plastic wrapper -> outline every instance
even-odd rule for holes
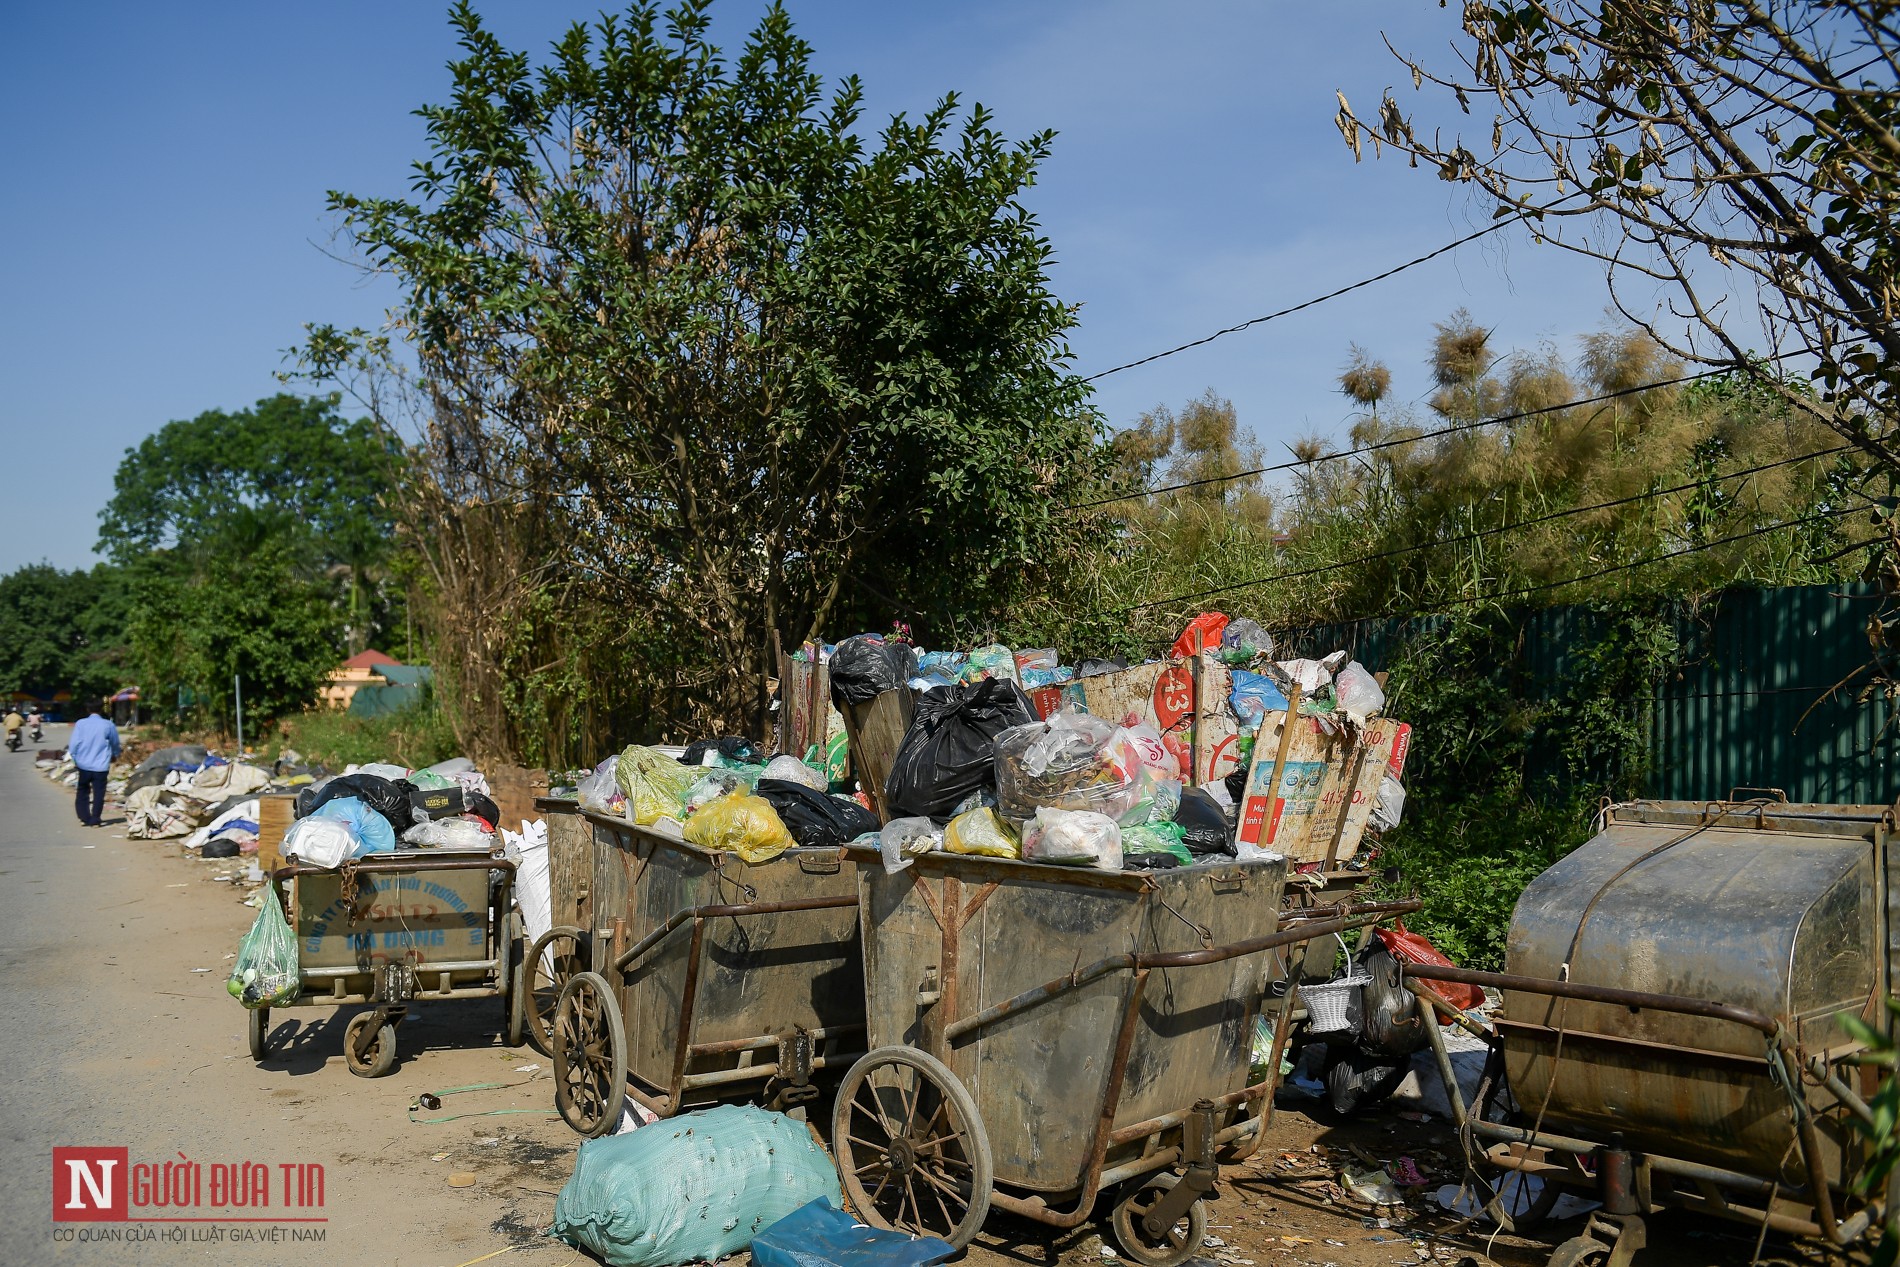
[[[995,787],[995,739],[999,733],[1035,720],[1030,703],[1017,684],[1006,680],[992,680],[930,692],[918,701],[913,721],[891,763],[883,801],[887,813],[896,817],[918,816],[944,820],[971,794]]]
[[[1269,676],[1236,669],[1231,672],[1232,687],[1230,702],[1239,728],[1249,735],[1258,730],[1268,712],[1286,711],[1288,700],[1277,684]]]
[[[1153,772],[1160,778],[1179,781],[1182,776],[1179,758],[1167,748],[1159,731],[1152,724],[1142,723],[1137,725],[1123,728],[1123,732],[1135,747],[1142,765]]]
[[[1385,707],[1385,693],[1372,674],[1356,661],[1352,661],[1339,671],[1334,680],[1334,693],[1337,707],[1351,716],[1362,720],[1377,715]]]
[[[1238,618],[1229,622],[1222,631],[1217,654],[1223,663],[1230,665],[1244,665],[1272,652],[1274,645],[1272,638],[1257,622],[1247,618]]]
[[[1388,831],[1398,826],[1402,818],[1406,797],[1406,790],[1400,781],[1388,773],[1382,778],[1375,803],[1369,818],[1369,825],[1373,830],[1381,832]]]
[[[700,774],[696,769],[682,765],[671,757],[656,750],[631,744],[620,754],[615,767],[617,781],[626,798],[625,816],[638,825],[651,825],[663,818],[682,819],[685,815],[685,798]]]
[[[1109,658],[1094,658],[1082,660],[1076,671],[1076,676],[1081,679],[1117,672],[1126,669],[1130,666],[1124,657],[1117,656]]]
[[[1058,666],[1052,669],[1034,668],[1021,671],[1021,682],[1026,690],[1033,690],[1056,685],[1061,685],[1074,680],[1074,671],[1066,666]]]
[[[1311,696],[1321,688],[1330,684],[1332,680],[1331,670],[1325,662],[1311,659],[1297,659],[1277,662],[1276,666],[1288,680],[1299,685],[1304,696]]]
[[[1140,867],[1145,865],[1136,860],[1142,856],[1159,854],[1170,858],[1175,865],[1191,865],[1196,857],[1182,842],[1182,828],[1172,821],[1154,821],[1133,826],[1123,826],[1121,832],[1124,867]]]
[[[1032,670],[1054,670],[1059,664],[1059,654],[1055,648],[1035,648],[1015,651],[1014,659],[1019,674]]]
[[[1121,870],[1123,865],[1122,831],[1115,821],[1100,813],[1041,807],[1026,825],[1022,842],[1022,857],[1030,861],[1067,865],[1086,865],[1105,870]]]
[[[598,812],[608,812],[615,808],[614,802],[623,798],[615,770],[618,760],[618,756],[606,758],[594,768],[593,772],[580,780],[577,790],[577,798],[582,809]]]
[[[755,794],[737,793],[716,800],[705,806],[687,820],[682,833],[686,842],[708,850],[732,852],[748,863],[763,862],[779,855],[796,843],[769,801]]]
[[[1020,726],[998,736],[995,747],[995,773],[999,808],[1005,817],[1019,822],[1031,818],[1039,806],[1095,812],[1117,819],[1142,800],[1141,772],[1143,767],[1135,745],[1121,729],[1089,714],[1064,710],[1045,722]]]
[[[986,807],[972,810],[953,818],[944,831],[943,848],[945,852],[1004,858],[1019,858],[1022,854],[1015,835],[998,816],[995,810]]]
[[[915,857],[942,848],[944,832],[932,819],[923,817],[894,818],[884,824],[880,832],[879,846],[885,871],[890,875],[910,866]]]
[[[611,1267],[660,1267],[720,1260],[748,1248],[755,1237],[810,1202],[823,1199],[840,1208],[843,1203],[835,1166],[805,1124],[755,1106],[725,1105],[646,1125],[635,1131],[582,1141],[573,1173],[556,1199],[550,1235],[593,1254]]]
[[[760,778],[798,783],[823,793],[829,785],[824,773],[794,756],[788,754],[775,757],[765,766]]]
[[[263,891],[257,916],[251,928],[242,940],[227,985],[227,991],[248,1009],[287,1006],[295,1001],[301,989],[297,940],[284,915],[281,904],[272,888],[268,887]]]
[[[470,816],[458,816],[421,823],[405,832],[401,838],[404,844],[417,847],[468,850],[489,849],[493,843],[493,833],[483,828],[482,821]]]
[[[1006,678],[1012,681],[1019,681],[1015,658],[1010,649],[999,644],[992,644],[974,650],[969,655],[961,670],[961,679],[966,682],[976,682],[992,678]]]

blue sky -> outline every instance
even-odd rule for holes
[[[0,447],[15,494],[0,545],[0,572],[44,559],[66,568],[90,564],[98,517],[123,450],[168,420],[246,404],[279,388],[272,377],[306,321],[375,325],[390,295],[331,258],[324,192],[399,193],[424,144],[415,106],[445,97],[452,42],[441,5],[422,3],[49,5],[0,0],[0,42],[11,54],[0,88],[0,169],[8,173],[0,228]],[[1055,290],[1082,308],[1075,367],[1088,374],[1305,298],[1437,247],[1484,223],[1461,191],[1393,161],[1353,163],[1331,122],[1336,87],[1369,116],[1383,87],[1402,80],[1379,35],[1411,49],[1445,48],[1458,12],[1419,0],[1329,4],[1057,2],[905,4],[793,0],[789,8],[827,76],[861,75],[871,118],[927,108],[946,89],[991,106],[1005,134],[1060,133],[1030,202],[1056,247]],[[1349,342],[1358,341],[1392,364],[1397,400],[1423,396],[1431,323],[1464,305],[1508,347],[1551,341],[1571,353],[1576,335],[1600,325],[1607,294],[1597,267],[1507,231],[1324,307],[1101,382],[1097,403],[1117,426],[1157,403],[1177,405],[1211,387],[1231,399],[1270,455],[1301,434],[1343,435],[1348,410],[1334,383]],[[505,41],[537,52],[597,5],[492,1],[478,6]],[[718,28],[732,47],[762,9],[756,0],[722,0]]]

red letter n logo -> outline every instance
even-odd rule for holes
[[[54,1147],[53,1152],[53,1220],[58,1221],[125,1221],[128,1215],[129,1151],[126,1147],[104,1148]]]

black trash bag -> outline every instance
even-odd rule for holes
[[[497,830],[501,829],[499,806],[485,794],[469,792],[465,795],[465,813],[474,815],[483,819],[493,828]]]
[[[1425,1048],[1428,1039],[1416,1010],[1416,997],[1404,986],[1399,962],[1375,940],[1371,948],[1359,956],[1360,966],[1370,978],[1362,990],[1362,1006],[1358,1037],[1359,1047],[1376,1056],[1401,1059]]]
[[[1197,787],[1183,788],[1179,806],[1173,821],[1183,829],[1183,843],[1190,853],[1200,856],[1220,855],[1235,856],[1237,851],[1224,809],[1207,791]]]
[[[1162,851],[1146,853],[1125,854],[1123,860],[1124,869],[1149,870],[1154,871],[1174,869],[1184,865],[1176,855]]]
[[[876,817],[854,802],[834,797],[793,781],[761,778],[756,785],[756,792],[771,804],[798,845],[820,847],[840,845],[868,832],[875,833],[881,827]]]
[[[201,857],[207,859],[229,858],[238,856],[240,852],[240,844],[236,839],[220,838],[207,841],[201,848]]]
[[[868,703],[883,692],[904,687],[917,668],[916,652],[908,644],[888,642],[878,635],[862,634],[844,640],[837,645],[829,662],[830,687],[833,700],[836,705]]]
[[[728,760],[760,765],[769,759],[759,744],[747,738],[736,736],[728,736],[714,739],[696,741],[688,745],[680,759],[681,763],[690,766],[703,766],[706,753],[715,751]]]
[[[1038,720],[1028,699],[1016,682],[1006,678],[990,678],[974,684],[959,684],[925,693],[917,704],[913,720],[892,761],[885,788],[884,806],[889,817],[925,817],[946,821],[958,805],[977,791],[995,791],[994,740],[1002,731]]]
[[[298,817],[305,817],[329,801],[339,797],[355,797],[384,817],[399,836],[416,823],[410,798],[417,789],[407,780],[390,780],[365,773],[338,776],[306,790],[297,797]],[[309,802],[305,805],[305,793],[309,793]]]
[[[1102,675],[1127,669],[1129,665],[1125,658],[1118,656],[1104,659],[1096,658],[1083,660],[1077,669],[1075,676],[1079,679]]]
[[[1228,774],[1223,780],[1233,803],[1239,805],[1244,803],[1249,766],[1244,764]]]
[[[188,764],[199,767],[208,757],[208,750],[202,745],[189,744],[171,746],[157,750],[139,763],[134,772],[139,773],[156,770],[162,773],[168,773],[174,764]]]

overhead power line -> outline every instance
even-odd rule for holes
[[[1512,215],[1427,253],[1368,277],[1294,305],[1237,324],[1184,344],[1088,376],[1082,381],[1091,382],[1208,344],[1222,337],[1299,312],[1376,283],[1445,254],[1463,245],[1493,233],[1520,219],[1522,215]]]
[[[1275,582],[1297,580],[1398,557],[1425,550],[1461,544],[1570,517],[1650,500],[1848,451],[1855,446],[1843,445],[1836,447],[1608,501],[1571,508],[1439,540],[1416,543],[1360,557],[1224,585],[1190,593],[1138,603],[1117,609],[1118,613],[1191,602]],[[1792,525],[1780,524],[1732,538],[1724,538],[1680,553],[1687,553]],[[1552,588],[1593,578],[1597,573],[1535,588]],[[1661,558],[1678,557],[1674,553]]]
[[[1208,477],[1070,504],[1059,508],[1063,512],[1080,510],[1153,496],[1168,492],[1229,482],[1349,458],[1404,445],[1422,442],[1480,428],[1508,423],[1617,399],[1667,387],[1685,384],[1734,372],[1734,367],[1723,366],[1682,376],[1547,406],[1455,424],[1417,435],[1397,437],[1318,457],[1311,461],[1295,460],[1220,476]]]

